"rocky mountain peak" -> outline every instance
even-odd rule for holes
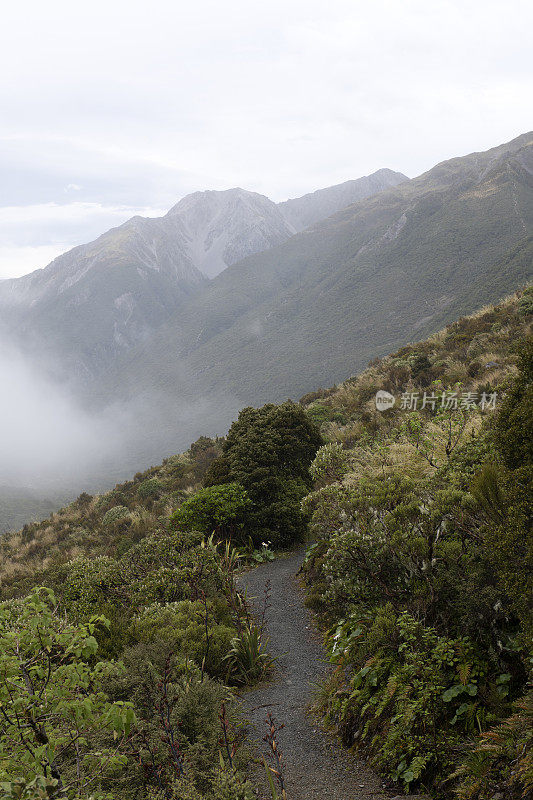
[[[167,219],[179,219],[185,230],[189,249],[193,260],[203,274],[210,278],[215,277],[228,266],[254,253],[268,249],[287,240],[295,231],[284,218],[276,204],[263,195],[240,188],[234,188],[223,191],[211,190],[193,193],[185,197],[168,212]]]

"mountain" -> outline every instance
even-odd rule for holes
[[[252,256],[226,269],[196,297],[184,312],[143,347],[130,351],[121,364],[113,367],[98,386],[99,401],[151,392],[155,386],[174,398],[194,403],[200,398],[227,398],[234,408],[301,395],[318,384],[333,383],[358,370],[372,359],[437,330],[444,324],[517,288],[531,278],[533,249],[533,134],[529,133],[496,148],[443,162],[419,177],[354,204],[266,252]]]
[[[407,180],[407,176],[389,169],[380,169],[373,174],[310,193],[298,198],[288,200],[277,205],[287,222],[298,232],[356,202],[395,186]]]
[[[528,133],[495,148],[442,162],[420,176],[357,202],[276,245],[231,264],[212,280],[182,260],[178,280],[175,259],[169,259],[165,269],[141,265],[132,251],[117,247],[120,257],[111,258],[108,245],[102,248],[110,259],[86,263],[86,272],[55,276],[56,264],[17,283],[17,290],[50,276],[50,292],[36,302],[1,310],[14,332],[22,330],[35,361],[50,352],[56,357],[61,378],[82,376],[74,386],[84,421],[96,414],[95,435],[100,468],[86,485],[99,486],[183,448],[203,432],[215,435],[223,431],[243,406],[298,397],[320,385],[336,383],[374,359],[442,328],[445,324],[524,285],[533,275],[533,133]],[[201,248],[212,241],[199,220],[202,207],[210,220],[222,218],[217,198],[208,194],[184,200],[157,224],[173,226]],[[0,296],[14,295],[13,281],[0,285]],[[102,237],[104,245],[129,226],[134,221]],[[122,325],[118,324],[118,311],[125,312]],[[150,250],[160,258],[163,247]]]
[[[55,259],[48,267],[21,278],[3,282],[0,286],[0,308],[7,338],[15,332],[18,343],[31,352],[47,355],[62,362],[64,370],[83,377],[97,372],[103,363],[109,363],[120,351],[145,337],[197,292],[206,279],[194,265],[183,247],[179,220],[152,220],[136,217],[104,234],[94,242],[78,247]]]
[[[161,218],[151,219],[136,217],[100,236],[96,241],[76,248],[57,258],[47,267],[22,278],[4,281],[0,286],[0,306],[5,327],[16,331],[28,349],[41,352],[44,341],[51,357],[57,356],[79,375],[94,374],[123,350],[144,339],[164,321],[177,312],[207,283],[208,277],[244,256],[287,239],[293,233],[274,204],[264,196],[238,189],[225,192],[202,192],[186,197]]]
[[[15,339],[17,345],[49,362],[60,374],[87,380],[136,344],[145,340],[166,321],[176,315],[222,270],[248,256],[283,243],[296,232],[281,208],[265,196],[238,188],[228,190],[196,192],[185,197],[161,218],[136,217],[100,236],[96,241],[75,248],[55,259],[49,266],[18,279],[0,282],[0,320],[5,338]],[[333,202],[349,202],[354,192],[379,191],[386,183],[377,174],[350,182],[354,187],[349,194],[332,189],[335,200],[306,201],[307,213],[319,214],[322,205],[328,214]],[[388,181],[405,179],[398,174],[384,169]]]
[[[212,279],[228,266],[256,252],[268,249],[285,241],[294,233],[294,229],[288,224],[276,204],[263,195],[236,188],[225,191],[212,191],[198,192],[188,195],[169,211],[165,219],[178,220],[184,227],[188,250],[191,260],[204,275]]]

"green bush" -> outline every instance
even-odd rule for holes
[[[102,520],[102,524],[105,526],[110,526],[122,521],[128,516],[130,512],[128,507],[119,505],[117,505],[108,510],[105,514]]]
[[[132,625],[132,634],[139,642],[158,642],[159,646],[168,653],[173,653],[180,657],[192,659],[200,668],[203,662],[210,675],[223,677],[227,671],[224,665],[224,659],[230,649],[230,644],[235,632],[234,629],[217,621],[217,612],[210,602],[206,606],[200,601],[185,600],[163,605],[150,605],[134,618]]]
[[[214,533],[223,538],[233,538],[242,539],[245,535],[247,516],[252,505],[246,490],[239,483],[229,483],[224,485],[205,487],[183,503],[173,514],[171,518],[171,524],[173,528],[185,530],[189,529],[198,530],[207,535]]]
[[[348,685],[329,700],[328,715],[337,721],[345,741],[364,747],[370,753],[373,764],[395,781],[401,782],[406,787],[439,785],[453,770],[461,737],[475,732],[496,718],[487,701],[493,693],[487,665],[467,638],[451,639],[438,635],[435,630],[423,625],[406,612],[398,614],[389,605],[376,611],[373,620],[355,617],[339,624],[332,637],[332,655],[336,662],[353,664],[353,675]]]
[[[321,691],[321,705],[339,728],[346,743],[364,748],[377,768],[407,789],[422,788],[441,798],[450,797],[456,787],[461,800],[486,800],[494,795],[512,798],[526,796],[531,787],[531,740],[525,735],[525,701],[518,701],[520,710],[510,717],[511,703],[524,694],[528,678],[533,613],[532,441],[532,351],[529,345],[519,359],[519,373],[494,417],[486,416],[481,429],[456,442],[447,459],[429,475],[422,472],[409,479],[400,464],[379,477],[362,469],[357,481],[335,465],[336,451],[320,450],[311,469],[317,485],[302,504],[311,517],[311,531],[317,539],[304,564],[310,590],[308,601],[331,627],[327,637],[336,670]],[[357,463],[364,462],[366,445],[359,440]],[[393,428],[387,441],[395,442]]]
[[[479,740],[471,750],[464,764],[460,767],[455,776],[460,778],[460,784],[456,792],[457,800],[482,800],[501,797],[505,800],[522,800],[533,796],[533,692],[529,693],[514,704],[513,714],[503,722],[482,734]]]
[[[259,409],[247,408],[240,412],[238,420],[234,422],[223,445],[223,454],[210,468],[220,476],[226,475],[225,482],[238,482],[246,491],[252,504],[247,513],[247,532],[256,545],[265,540],[269,540],[275,545],[286,545],[303,538],[307,528],[307,517],[300,507],[300,501],[311,485],[309,467],[318,448],[322,443],[319,431],[302,407],[289,401],[279,406],[269,404]]]
[[[91,791],[101,789],[108,775],[124,767],[128,761],[120,749],[137,722],[131,702],[111,702],[103,690],[104,681],[121,669],[119,665],[97,660],[98,645],[95,636],[96,628],[107,623],[103,617],[94,617],[84,625],[73,625],[58,611],[56,598],[50,589],[39,587],[29,596],[21,600],[7,602],[0,605],[0,708],[10,710],[3,715],[0,731],[0,783],[8,784],[8,796],[14,794],[18,777],[30,782],[36,778],[56,778],[66,795],[88,798]],[[52,788],[38,779],[34,784],[35,789],[49,796]],[[72,752],[73,735],[79,759],[76,765]],[[28,787],[19,783],[20,790],[27,793]],[[77,794],[80,786],[84,787],[83,794]]]
[[[140,484],[137,490],[138,496],[142,499],[158,499],[164,490],[164,485],[158,478],[152,478],[144,481]]]

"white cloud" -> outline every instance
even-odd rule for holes
[[[43,268],[47,265],[55,258],[70,248],[66,242],[61,244],[53,245],[26,246],[24,245],[10,246],[0,245],[0,279],[18,277],[27,274],[28,272]]]

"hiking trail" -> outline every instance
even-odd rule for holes
[[[265,617],[269,653],[277,659],[271,680],[243,694],[241,698],[245,715],[249,722],[249,740],[265,756],[268,748],[262,737],[267,733],[267,712],[271,712],[277,723],[284,725],[277,738],[283,756],[285,783],[288,800],[390,800],[391,795],[385,792],[382,780],[366,765],[351,752],[343,748],[308,709],[313,699],[314,687],[325,675],[329,664],[311,613],[304,605],[304,596],[297,576],[306,551],[301,549],[289,556],[259,566],[241,576],[238,582],[240,590],[245,590],[253,610],[260,615],[266,582],[270,580],[271,594]],[[255,768],[252,773],[255,784],[263,787],[261,797],[270,800],[263,769]]]

